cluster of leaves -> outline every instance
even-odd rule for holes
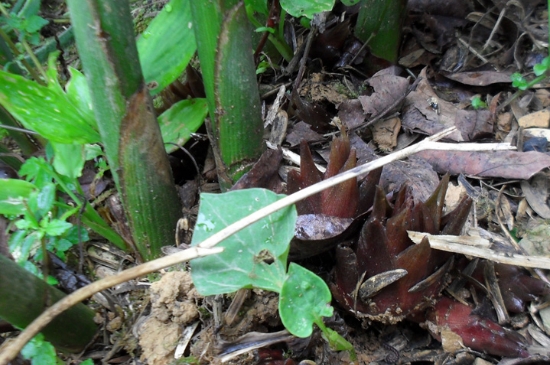
[[[550,68],[550,57],[546,57],[539,63],[533,66],[533,71],[536,77],[534,80],[529,81],[521,74],[517,72],[511,75],[512,85],[520,90],[524,91],[530,88],[545,79]]]
[[[40,6],[40,1],[34,0],[32,1],[27,1],[23,6],[21,1],[17,3],[21,6],[18,6],[12,10],[9,16],[3,16],[0,22],[4,24],[3,29],[6,33],[16,32],[19,42],[27,41],[33,45],[38,45],[40,42],[40,35],[39,31],[50,22],[39,16],[38,13]]]
[[[75,244],[87,240],[87,232],[67,221],[72,216],[79,215],[83,223],[108,239],[117,246],[126,249],[126,244],[99,216],[90,206],[83,202],[83,193],[78,181],[86,161],[101,156],[102,150],[95,144],[101,142],[91,101],[87,80],[77,69],[69,68],[71,79],[64,89],[59,82],[55,63],[57,53],[49,57],[49,67],[44,80],[31,81],[21,76],[0,70],[0,104],[25,127],[34,131],[47,140],[48,150],[47,158],[33,158],[28,160],[19,173],[27,179],[0,181],[0,213],[11,218],[18,231],[12,235],[10,246],[19,262],[35,272],[37,268],[26,262],[29,255],[39,260],[48,249],[63,257],[65,251]],[[264,231],[263,237],[256,230],[243,241],[244,232],[224,242],[227,248],[223,255],[212,258],[213,262],[197,260],[193,272],[197,286],[204,294],[232,292],[240,288],[256,287],[277,292],[281,294],[279,307],[283,324],[296,336],[305,337],[311,334],[313,322],[318,325],[336,349],[351,349],[351,345],[337,334],[324,326],[322,318],[332,314],[330,290],[318,276],[295,264],[287,265],[289,241],[293,237],[296,212],[291,209],[252,226]],[[156,95],[180,75],[195,52],[196,47],[193,30],[187,26],[192,20],[188,1],[172,0],[151,23],[137,43],[145,81],[152,86],[151,95]],[[194,241],[195,244],[230,223],[279,198],[268,192],[249,191],[247,196],[239,196],[238,201],[252,202],[242,210],[224,213],[218,217],[214,210],[221,202],[208,195],[204,196]],[[176,103],[159,118],[164,141],[182,144],[201,126],[207,111],[206,100],[196,99]],[[40,42],[39,30],[48,22],[37,15],[40,1],[28,1],[24,4],[30,12],[5,14],[2,20],[4,30],[15,31],[20,42],[29,42],[35,45]],[[314,14],[332,9],[335,0],[310,1],[281,0],[281,6],[289,14],[296,17],[312,18]],[[247,5],[253,12],[268,15],[267,0],[248,0]],[[59,194],[66,194],[77,206],[70,206]],[[223,280],[220,272],[230,272],[230,280]],[[208,281],[216,271],[216,283]],[[358,1],[346,0],[345,5],[352,5]],[[248,242],[258,242],[253,250]],[[279,223],[284,226],[284,233],[278,228]],[[272,34],[280,35],[281,27]],[[216,202],[208,208],[210,199]],[[236,272],[242,274],[237,280]]]
[[[65,363],[57,357],[56,351],[53,345],[44,339],[44,337],[42,334],[38,334],[22,349],[21,353],[24,358],[31,361],[32,364],[47,365],[57,365]],[[80,365],[92,365],[94,364],[92,359],[88,359],[80,363]]]
[[[75,182],[56,173],[50,164],[43,158],[32,157],[21,167],[20,174],[27,177],[27,181],[13,180],[5,180],[3,185],[26,185],[29,189],[25,198],[20,197],[16,204],[12,204],[11,211],[3,210],[2,213],[22,214],[21,218],[15,220],[14,225],[18,229],[10,238],[10,250],[18,263],[32,272],[39,275],[38,271],[32,262],[27,260],[28,256],[33,256],[35,261],[42,261],[46,250],[54,253],[64,260],[66,251],[74,245],[88,240],[88,235],[86,230],[67,221],[69,217],[78,213],[82,208],[81,206],[73,207],[68,205],[58,197],[58,191],[66,189],[71,192],[70,186]],[[55,283],[52,278],[48,278],[48,282]]]
[[[287,264],[290,242],[293,237],[297,216],[296,208],[291,206],[274,213],[242,230],[219,244],[225,250],[220,254],[192,260],[191,265],[193,281],[198,291],[204,295],[210,295],[231,293],[243,288],[258,288],[279,293],[279,312],[282,322],[289,332],[298,337],[307,337],[311,335],[314,323],[322,330],[325,337],[334,349],[354,351],[351,344],[338,334],[324,325],[323,318],[332,316],[331,293],[326,283],[314,273],[294,263]],[[283,197],[265,189],[247,189],[220,194],[201,194],[200,208],[194,232],[192,246],[198,244],[227,226],[272,203]],[[220,211],[219,206],[233,207],[230,210]]]

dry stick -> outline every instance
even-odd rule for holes
[[[154,260],[124,271],[114,276],[95,282],[72,293],[49,308],[33,321],[0,355],[0,365],[7,365],[9,361],[16,357],[23,346],[29,341],[47,324],[56,316],[65,310],[94,294],[110,287],[149,273],[195,258],[221,252],[223,248],[215,248],[214,246],[237,232],[281,209],[338,184],[361,175],[395,161],[424,150],[448,150],[481,151],[508,150],[515,148],[507,144],[502,143],[486,144],[466,143],[460,144],[434,142],[456,131],[456,128],[452,127],[434,135],[417,144],[342,173],[283,198],[228,226],[205,240],[197,246],[172,255]]]
[[[499,191],[497,198],[496,205],[495,209],[497,218],[499,225],[511,244],[515,249],[519,253],[524,255],[528,257],[526,250],[522,247],[521,247],[510,233],[504,224],[498,212],[501,203],[500,202],[506,185],[503,185]],[[533,270],[539,277],[543,281],[550,287],[550,282],[546,275],[542,272],[541,268],[535,267],[534,266]]]

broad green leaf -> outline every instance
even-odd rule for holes
[[[323,317],[330,317],[333,313],[333,309],[330,305],[331,299],[331,294],[329,288],[321,278],[310,271],[296,264],[291,263],[288,272],[288,276],[284,283],[280,293],[279,312],[282,322],[286,329],[292,334],[298,337],[304,338],[311,335],[313,323],[321,322]]]
[[[69,230],[72,226],[72,224],[58,219],[53,219],[45,224],[44,227],[46,234],[50,235],[51,236],[58,236],[62,235]]]
[[[21,352],[25,359],[30,359],[33,365],[35,364],[46,365],[57,365],[57,358],[55,349],[53,345],[45,340],[43,334],[38,334],[28,343],[24,347]]]
[[[16,261],[20,264],[27,261],[32,249],[36,249],[36,246],[40,241],[43,237],[44,233],[41,231],[35,231],[23,237],[23,239],[16,245],[10,242],[10,250]]]
[[[26,181],[31,181],[39,188],[40,188],[51,182],[55,174],[51,165],[42,157],[39,158],[35,157],[31,157],[23,164],[19,172],[20,176],[26,177]]]
[[[281,0],[280,3],[281,7],[288,13],[293,16],[298,18],[304,16],[310,19],[313,18],[314,14],[326,11],[330,11],[334,6],[335,0]]]
[[[278,211],[231,236],[218,245],[226,249],[220,254],[191,260],[193,281],[198,291],[203,295],[230,293],[242,288],[250,288],[254,287],[272,291],[279,292],[285,278],[286,263],[289,247],[289,243],[293,236],[297,212],[293,206]],[[247,189],[220,194],[201,194],[200,208],[191,245],[195,246],[220,230],[283,197],[265,189]]]
[[[363,0],[361,4],[356,24],[354,30],[355,35],[363,42],[369,42],[368,45],[373,54],[392,63],[396,63],[398,58],[401,41],[401,34],[406,13],[406,0]]]
[[[99,134],[92,126],[96,122],[88,119],[72,104],[64,93],[52,88],[42,86],[23,77],[5,72],[0,70],[0,104],[5,108],[27,128],[36,131],[45,138],[58,143],[92,143],[101,141]]]
[[[85,145],[85,160],[88,161],[96,158],[103,155],[103,152],[101,148],[102,147],[97,144],[89,144]]]
[[[355,5],[361,1],[362,0],[342,0],[342,3],[347,6],[351,6]]]
[[[69,81],[66,86],[66,94],[71,103],[79,109],[79,111],[89,119],[95,121],[95,117],[93,113],[91,97],[87,81],[84,75],[79,71],[69,66],[69,72],[71,76]]]
[[[85,149],[83,144],[66,144],[50,142],[55,153],[53,161],[53,165],[56,171],[60,174],[68,177],[72,179],[75,179],[81,176],[85,161]]]
[[[29,33],[33,33],[38,31],[44,26],[48,24],[49,22],[43,18],[37,15],[33,15],[29,17],[28,17],[25,22],[25,28],[24,30]]]
[[[208,111],[206,99],[190,99],[180,101],[175,104],[158,117],[161,132],[167,153],[172,153],[178,148],[171,144],[166,144],[169,142],[181,145],[185,144],[189,139],[192,133],[196,132],[198,128],[202,125]]]
[[[28,198],[32,192],[36,190],[36,186],[29,182],[17,179],[0,179],[0,214],[11,216],[19,215],[24,213],[26,208],[23,203],[23,200]]]
[[[53,206],[55,200],[56,194],[56,186],[52,183],[48,183],[37,192],[31,194],[28,200],[28,205],[31,212],[40,219],[46,215],[50,211]]]
[[[151,95],[156,95],[181,75],[196,50],[195,36],[192,28],[193,24],[189,3],[190,0],[171,0],[155,18],[139,38],[137,42],[137,46],[144,77]]]

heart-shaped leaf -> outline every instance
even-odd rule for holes
[[[291,206],[280,210],[240,231],[223,241],[218,245],[225,248],[222,253],[192,260],[191,265],[193,281],[198,291],[204,295],[230,293],[243,288],[259,288],[279,293],[286,277],[286,263],[290,241],[293,236],[297,213],[295,207]],[[192,241],[193,247],[220,230],[283,197],[265,189],[246,189],[220,194],[201,194],[199,213]]]
[[[284,283],[280,293],[279,310],[281,319],[286,329],[295,336],[304,338],[310,336],[312,332],[314,323],[322,323],[322,317],[330,317],[333,313],[333,309],[330,305],[331,299],[331,293],[326,283],[318,276],[312,272],[292,262],[289,267],[287,280]]]

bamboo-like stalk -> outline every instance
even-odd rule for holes
[[[0,305],[0,316],[15,326],[22,328],[27,326],[41,314],[43,310],[66,296],[65,294],[24,269],[6,257],[0,254]],[[95,312],[83,304],[79,304],[60,315],[41,331],[47,340],[60,350],[70,352],[81,352],[96,334],[96,326],[93,320]]]
[[[257,161],[263,149],[262,142],[263,122],[262,124],[259,92],[257,86],[251,39],[252,31],[246,15],[243,3],[233,0],[227,1],[216,0],[204,2],[190,1],[194,24],[197,46],[210,113],[211,127],[209,132],[216,160],[220,185],[224,189],[228,188]]]
[[[149,95],[141,72],[128,0],[69,0],[68,4],[75,33],[76,42],[90,89],[94,112],[111,171],[121,198],[137,250],[145,261],[160,256],[160,247],[174,241],[175,225],[181,213],[181,204],[175,188],[171,171]]]

